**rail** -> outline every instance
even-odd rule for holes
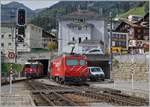
[[[65,96],[66,93],[69,93],[73,95],[78,95],[79,97],[81,96],[89,98],[96,99],[95,101],[101,101],[117,105],[124,106],[143,106],[148,105],[148,101],[145,99],[140,98],[127,95],[121,93],[121,91],[107,88],[102,88],[98,89],[86,86],[65,86],[61,85],[59,86],[51,85],[47,85],[39,82],[35,82],[33,80],[30,84],[33,88],[33,94],[39,94],[46,102],[47,100],[48,105],[54,106],[79,106],[78,101],[74,101],[66,97]]]

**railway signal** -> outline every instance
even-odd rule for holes
[[[12,81],[13,69],[12,64],[10,64],[10,65],[9,78],[10,78],[9,81],[10,85],[9,88],[9,92],[11,95],[12,91]]]
[[[25,26],[26,22],[26,13],[25,9],[18,9],[17,16],[17,25],[20,26]]]

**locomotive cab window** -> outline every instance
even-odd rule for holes
[[[86,64],[85,60],[80,60],[80,65],[83,65],[81,66],[85,65],[86,65]]]
[[[78,60],[76,59],[67,59],[66,63],[67,63],[68,66],[73,66],[78,65]]]
[[[38,64],[33,64],[32,66],[33,68],[38,66],[36,65]]]
[[[26,64],[25,67],[30,68],[31,66],[32,65]]]

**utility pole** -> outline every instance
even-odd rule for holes
[[[110,56],[109,60],[110,70],[110,75],[112,71],[112,13],[111,11],[109,15],[110,21],[110,37],[109,35],[110,43]],[[110,76],[111,78],[111,75]]]
[[[13,37],[15,37],[14,42],[15,40],[15,65],[17,62],[17,37],[18,33],[17,30],[17,26],[15,26],[15,34],[14,32],[15,36]]]

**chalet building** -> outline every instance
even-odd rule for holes
[[[143,39],[147,41],[149,40],[149,13],[148,13],[137,23],[143,27]]]
[[[9,52],[11,52],[15,53],[15,38],[17,42],[16,46],[17,48],[17,53],[19,54],[24,53],[31,52],[31,49],[34,48],[47,48],[47,46],[48,42],[54,40],[52,41],[56,41],[55,36],[52,36],[54,35],[47,33],[49,32],[42,31],[44,30],[40,27],[36,26],[32,24],[27,24],[24,31],[24,34],[20,34],[16,33],[19,31],[16,29],[16,25],[11,23],[1,23],[1,52],[2,56],[6,59],[3,61],[8,62],[6,61],[11,62],[12,62],[15,60],[13,59],[8,60],[8,56]],[[17,34],[17,39],[16,37]]]
[[[52,41],[57,43],[56,36],[50,33],[43,30],[42,31],[42,47],[47,49],[48,47],[48,43]]]
[[[72,42],[75,46],[74,52],[77,53],[82,53],[86,50],[88,50],[92,48],[101,48],[104,52],[105,54],[105,48],[108,48],[109,43],[108,40],[107,26],[107,22],[108,20],[106,18],[100,17],[95,13],[87,10],[79,10],[63,17],[59,18],[59,23],[58,40],[58,52],[71,52],[71,46],[68,45]],[[85,46],[86,43],[86,48]],[[85,43],[82,43],[83,42]]]
[[[130,52],[137,53],[143,53],[145,50],[143,46],[144,46],[144,44],[148,42],[149,38],[149,13],[147,13],[144,17],[137,21],[129,20],[123,20],[119,26],[115,29],[115,33],[116,32],[128,33],[128,38],[129,46],[128,48]]]
[[[28,41],[28,46],[30,49],[33,48],[42,48],[42,30],[44,30],[40,27],[36,26],[32,24],[28,24],[25,30],[25,36],[26,34],[25,39],[25,41]]]

